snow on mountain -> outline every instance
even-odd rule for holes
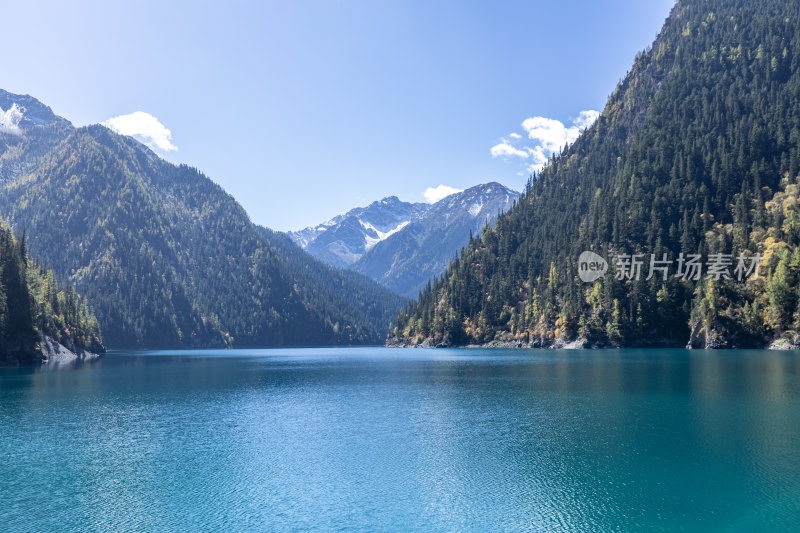
[[[395,227],[385,232],[381,231],[368,222],[359,219],[359,221],[367,231],[365,238],[365,250],[368,251],[376,244],[382,241],[401,230],[411,222],[409,219],[402,222]]]
[[[47,153],[70,134],[73,128],[69,121],[54,114],[50,108],[31,96],[10,93],[0,88],[0,183],[7,183],[29,173]]]
[[[395,196],[391,196],[364,207],[355,208],[324,223],[288,234],[300,246],[316,257],[334,266],[348,267],[357,261],[374,246],[402,229],[408,224],[422,216],[430,204],[402,202]]]
[[[50,107],[43,104],[38,100],[28,95],[21,95],[10,93],[4,90],[0,89],[0,113],[4,113],[0,119],[8,129],[7,133],[14,133],[18,134],[21,129],[26,129],[35,126],[40,126],[49,124],[58,121],[67,122],[66,120],[54,114]]]
[[[493,221],[499,213],[507,210],[520,195],[516,192],[495,182],[476,186],[448,196],[433,204],[404,202],[393,196],[374,202],[368,206],[354,209],[321,224],[290,233],[290,237],[299,245],[318,258],[332,265],[353,269],[369,276],[401,294],[411,296],[433,276],[443,271],[447,263],[468,241],[470,231],[477,232],[488,222]]]

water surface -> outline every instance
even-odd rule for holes
[[[800,528],[800,356],[791,352],[751,351],[617,350],[584,351],[430,350],[342,348],[112,353],[90,364],[62,368],[0,369],[0,529],[11,531],[376,531],[780,531]]]

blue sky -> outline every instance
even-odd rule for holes
[[[4,53],[0,74],[0,87],[13,92],[32,94],[78,126],[140,112],[110,125],[148,131],[163,158],[196,166],[241,201],[255,222],[280,230],[298,229],[391,194],[409,201],[424,201],[424,190],[441,185],[458,189],[493,180],[519,190],[547,144],[569,138],[592,117],[580,111],[602,110],[608,95],[630,67],[636,52],[650,45],[673,4],[667,0],[512,2],[334,0],[270,2],[85,2],[78,0],[63,3],[15,2],[4,6],[0,43]]]

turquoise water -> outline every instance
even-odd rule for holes
[[[619,531],[782,531],[800,528],[800,353],[759,351],[606,350],[598,351],[418,350],[372,348],[113,353],[96,362],[64,368],[0,369],[0,529],[4,531]]]

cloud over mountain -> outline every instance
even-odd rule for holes
[[[499,143],[491,147],[490,152],[493,158],[517,158],[529,161],[525,169],[531,173],[541,170],[547,163],[551,156],[576,140],[582,131],[592,125],[599,115],[597,110],[584,110],[579,113],[568,126],[559,120],[541,116],[536,116],[525,119],[521,125],[526,134],[525,139],[517,132],[511,133]]]
[[[135,137],[151,148],[164,152],[176,151],[177,147],[172,142],[172,136],[171,131],[167,128],[154,116],[142,111],[136,111],[136,112],[111,118],[102,123],[117,133]]]
[[[440,184],[438,187],[430,187],[425,190],[423,195],[427,202],[432,204],[452,194],[461,192],[464,190]]]
[[[22,132],[21,131],[19,124],[23,116],[23,110],[14,102],[9,109],[5,111],[0,107],[0,132],[18,135]]]

